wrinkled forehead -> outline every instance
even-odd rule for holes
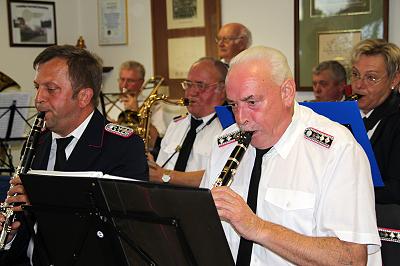
[[[265,64],[259,64],[253,61],[248,61],[250,62],[240,63],[235,65],[229,70],[228,75],[226,81],[226,92],[228,98],[234,98],[239,99],[244,98],[250,95],[265,95],[280,87],[272,78],[271,72],[269,68],[267,68]]]
[[[203,61],[193,64],[188,73],[187,79],[193,81],[201,81],[206,82],[213,81],[219,81],[221,75],[213,65],[211,62],[207,61]]]
[[[232,25],[227,25],[229,26],[223,26],[225,27],[221,28],[218,34],[219,37],[235,37],[239,35],[240,33],[240,28],[236,26]]]

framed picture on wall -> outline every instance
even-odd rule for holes
[[[164,85],[168,86],[169,92],[169,96],[173,98],[183,97],[184,93],[180,83],[186,78],[190,67],[195,61],[204,56],[217,57],[217,46],[215,42],[216,37],[221,24],[221,0],[151,0],[153,43],[154,69],[154,74],[165,77]]]
[[[350,54],[353,46],[361,40],[371,38],[380,38],[387,39],[388,29],[388,0],[367,0],[345,1],[313,0],[295,0],[295,77],[298,90],[312,90],[312,69],[322,61],[331,60],[336,60],[343,64],[348,71],[350,64]]]
[[[361,40],[361,30],[349,30],[347,31],[330,31],[318,32],[318,63],[329,60],[335,60],[342,64],[346,69],[350,69],[350,56],[352,48]]]
[[[99,45],[113,45],[128,44],[127,12],[127,0],[98,0],[98,18],[99,24],[98,29]]]
[[[8,13],[9,35],[10,46],[33,46],[43,47],[57,44],[56,21],[55,6],[54,2],[31,1],[9,0],[7,2]]]

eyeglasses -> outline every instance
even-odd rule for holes
[[[235,40],[241,39],[244,37],[242,36],[238,37],[226,37],[218,38],[220,37],[215,38],[215,41],[218,45],[221,42],[225,44],[228,43],[229,43]]]
[[[351,75],[351,81],[354,82],[361,80],[368,86],[371,87],[376,85],[383,81],[387,76],[388,75],[385,75],[381,77],[377,77],[376,75],[372,74],[367,74],[362,77],[361,76],[358,72],[354,71],[353,71]]]
[[[202,92],[203,92],[209,88],[215,85],[218,85],[219,83],[223,83],[223,81],[219,81],[211,84],[207,84],[203,82],[196,82],[188,81],[185,81],[181,82],[181,85],[184,90],[188,90],[194,88]]]
[[[118,81],[122,83],[126,83],[125,82],[129,85],[131,85],[141,81],[143,81],[143,79],[135,79],[137,80],[126,78],[119,78]]]

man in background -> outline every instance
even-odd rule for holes
[[[144,101],[146,96],[142,95],[142,90],[145,80],[145,74],[146,74],[144,66],[140,63],[134,60],[130,60],[124,62],[120,65],[118,83],[119,92],[121,93],[119,100],[115,104],[115,106],[111,105],[106,106],[107,115],[111,120],[122,124],[126,124],[126,118],[129,117],[125,111],[130,113],[137,112]],[[151,106],[152,113],[150,119],[150,123],[151,123],[148,142],[148,146],[151,151],[157,146],[159,146],[159,142],[165,133],[167,126],[167,122],[163,113],[164,109],[162,103],[158,102]],[[134,115],[134,122],[139,123],[139,121],[136,115]],[[157,150],[160,147],[156,147]]]
[[[243,25],[239,23],[228,23],[223,26],[219,31],[216,40],[218,51],[218,55],[221,59],[222,62],[228,65],[231,59],[242,51],[246,49],[251,46],[252,42],[252,37],[251,33],[249,29]]]
[[[182,86],[185,91],[185,96],[191,103],[186,107],[190,115],[178,117],[171,122],[161,143],[160,152],[157,159],[157,164],[150,162],[150,180],[153,181],[198,187],[208,161],[211,148],[210,143],[218,135],[222,132],[222,128],[215,111],[215,106],[222,105],[225,100],[225,87],[224,83],[227,71],[226,67],[221,61],[210,58],[202,58],[194,63],[191,67],[186,80],[182,82]]]
[[[313,92],[316,99],[313,101],[319,102],[342,101],[344,97],[344,92],[346,84],[346,72],[344,67],[337,61],[332,60],[322,62],[312,70],[312,76]]]
[[[119,68],[118,87],[119,92],[123,94],[115,104],[117,106],[107,105],[106,108],[107,116],[112,120],[117,121],[119,116],[121,112],[126,110],[137,111],[139,106],[138,99],[142,86],[144,82],[145,74],[145,69],[143,65],[136,61],[130,60],[122,63]]]

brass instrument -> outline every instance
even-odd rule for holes
[[[233,178],[236,173],[236,170],[240,163],[251,141],[252,136],[253,132],[248,131],[246,132],[239,132],[237,139],[237,144],[230,156],[219,176],[214,183],[214,187],[225,186],[229,186],[233,182]]]
[[[24,174],[28,172],[31,166],[34,157],[35,151],[36,146],[39,139],[40,133],[44,125],[44,120],[45,112],[39,112],[36,118],[29,134],[22,158],[13,178],[17,176],[22,173]],[[5,216],[5,220],[3,223],[3,227],[0,233],[0,250],[4,250],[8,236],[11,231],[11,226],[15,219],[15,214],[12,208],[16,205],[13,203],[5,203],[1,203],[0,208],[1,213]],[[12,188],[12,186],[9,187]]]
[[[153,84],[153,88],[148,97],[144,100],[142,105],[139,107],[138,111],[134,111],[128,110],[124,111],[119,115],[118,122],[123,125],[127,126],[131,128],[143,139],[145,146],[145,152],[149,151],[150,129],[151,108],[154,103],[158,101],[162,101],[166,103],[175,105],[186,106],[189,104],[189,100],[187,98],[173,99],[169,99],[166,95],[158,93],[158,90],[165,78],[158,76],[149,79],[142,87],[139,93],[150,84]]]
[[[345,99],[345,101],[354,101],[358,100],[363,96],[358,94],[352,94],[354,95],[347,96]]]

